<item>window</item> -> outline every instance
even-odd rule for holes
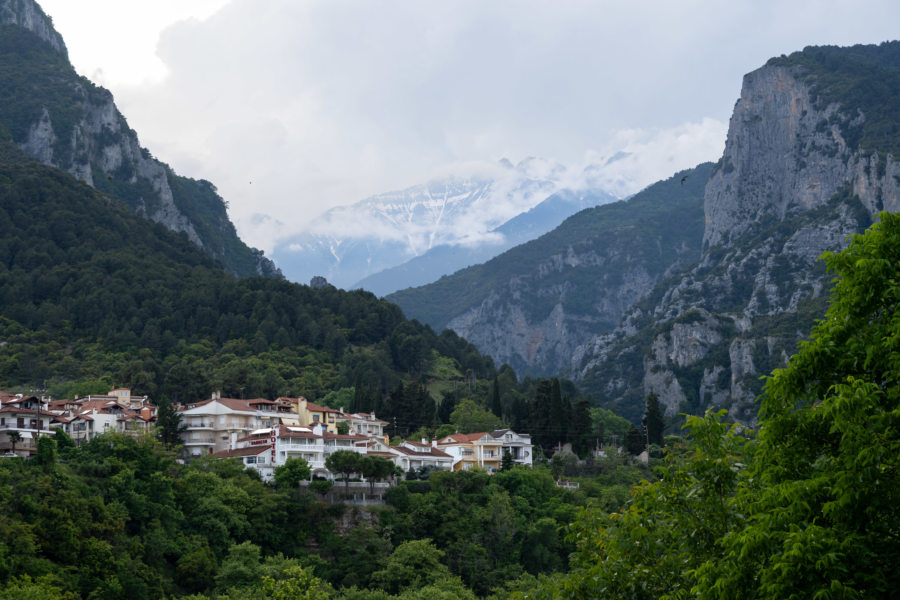
[[[316,414],[313,414],[312,416],[313,422],[314,422],[318,423],[320,420],[320,415]]]

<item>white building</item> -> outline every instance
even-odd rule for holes
[[[248,435],[237,440],[235,448],[218,451],[213,456],[224,458],[239,458],[247,466],[256,469],[264,480],[271,481],[274,475],[274,468],[285,463],[288,458],[302,458],[309,464],[313,476],[319,475],[328,478],[334,477],[326,468],[324,463],[332,453],[341,450],[355,451],[360,454],[366,454],[365,442],[369,440],[363,436],[334,434],[317,424],[312,427],[278,425],[272,428],[264,428],[253,431]]]
[[[53,434],[50,430],[50,422],[53,415],[47,411],[44,400],[35,396],[12,395],[5,393],[0,393],[0,452],[8,454],[14,453],[19,456],[31,456],[36,450],[36,443],[39,436]]]
[[[527,465],[529,467],[533,465],[533,444],[532,446],[530,435],[517,433],[509,429],[495,430],[491,435],[502,443],[501,458],[508,450],[515,464]]]
[[[245,400],[228,398],[221,398],[217,392],[208,400],[184,405],[179,410],[186,429],[182,436],[183,445],[188,456],[196,457],[239,448],[238,440],[259,429],[276,427],[281,424],[282,420],[297,423],[298,416],[289,403],[262,399]]]
[[[454,463],[454,457],[438,448],[436,440],[429,443],[423,439],[421,443],[406,441],[397,446],[391,446],[390,451],[395,455],[393,462],[402,468],[404,472],[415,471],[424,468],[428,468],[444,470],[451,470]]]

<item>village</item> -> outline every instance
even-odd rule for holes
[[[397,440],[394,444],[385,431],[389,423],[370,413],[353,413],[318,405],[304,398],[250,399],[223,398],[217,391],[208,399],[176,406],[182,430],[180,436],[183,461],[207,457],[237,460],[257,472],[263,481],[273,482],[275,469],[293,458],[302,458],[310,468],[310,480],[335,480],[339,477],[325,466],[328,457],[337,451],[348,451],[367,456],[376,456],[395,465],[391,477],[424,478],[432,470],[459,471],[479,467],[490,473],[500,470],[505,458],[507,464],[532,466],[533,450],[530,435],[506,429],[487,432],[455,433],[437,439]],[[110,432],[133,436],[151,435],[157,425],[158,407],[145,396],[133,396],[130,389],[116,388],[106,394],[55,400],[46,397],[0,392],[0,451],[7,457],[28,457],[37,452],[37,440],[42,435],[53,435],[58,428],[79,445]],[[347,494],[345,500],[367,503],[375,496],[376,502],[387,483],[366,482],[364,476],[356,487],[361,491]]]

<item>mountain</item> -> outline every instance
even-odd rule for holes
[[[308,226],[308,232],[279,241],[272,254],[289,279],[304,282],[321,275],[340,288],[362,287],[380,293],[428,282],[468,264],[489,258],[509,247],[554,226],[538,224],[541,218],[557,219],[578,209],[581,200],[590,196],[598,201],[610,201],[612,197],[595,187],[591,178],[598,175],[569,169],[557,163],[531,157],[514,165],[505,160],[474,176],[452,176],[402,190],[376,195],[350,206],[331,209]],[[530,217],[527,213],[545,201],[546,206]]]
[[[209,255],[222,263],[229,272],[241,276],[280,276],[273,263],[256,250],[248,247],[240,240],[227,214],[226,205],[211,182],[179,176],[140,145],[138,138],[116,107],[112,95],[76,73],[69,62],[65,44],[52,25],[52,21],[33,0],[0,0],[0,136],[13,141],[23,151],[45,164],[68,172],[104,194],[122,201],[137,213],[174,231],[181,232]]]
[[[443,244],[435,247],[401,265],[387,269],[369,276],[356,283],[353,287],[369,290],[380,297],[402,289],[424,285],[463,268],[484,262],[508,249],[534,239],[558,226],[564,219],[586,208],[615,201],[615,197],[603,191],[590,191],[574,192],[570,190],[563,190],[552,195],[527,211],[518,215],[492,231],[491,241],[475,246]]]
[[[481,265],[470,267],[421,288],[404,290],[387,296],[408,314],[438,330],[449,327],[501,362],[509,364],[518,372],[543,375],[568,370],[573,351],[599,333],[608,332],[618,324],[625,310],[649,293],[659,280],[699,258],[703,227],[702,190],[713,165],[706,164],[651,186],[630,199],[580,211],[549,233],[510,250]]]
[[[900,42],[875,46],[815,47],[774,59],[744,78],[741,96],[734,109],[723,157],[704,176],[689,173],[684,186],[703,180],[700,230],[684,230],[686,249],[697,249],[693,258],[673,265],[655,282],[646,278],[648,256],[608,271],[622,280],[643,282],[642,294],[609,294],[608,285],[597,285],[583,298],[579,312],[566,307],[565,289],[586,289],[561,274],[589,260],[603,267],[648,238],[660,237],[671,223],[650,220],[644,210],[660,211],[673,200],[662,194],[632,215],[646,228],[597,253],[582,252],[597,233],[587,226],[591,211],[574,216],[546,239],[569,229],[567,244],[550,248],[534,255],[519,249],[518,261],[508,261],[509,274],[489,263],[426,287],[389,296],[410,316],[468,334],[478,347],[501,361],[521,362],[537,373],[563,368],[600,402],[637,421],[647,394],[656,392],[669,414],[700,412],[711,405],[729,409],[731,419],[754,421],[761,376],[782,365],[823,314],[831,282],[818,256],[845,247],[849,236],[866,228],[881,210],[900,210],[900,166],[894,159],[900,149]],[[620,301],[621,312],[606,333],[584,331],[606,316],[606,294]],[[681,191],[678,175],[667,184]],[[587,232],[576,233],[582,219]],[[580,336],[583,341],[561,343]]]

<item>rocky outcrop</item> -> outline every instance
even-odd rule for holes
[[[18,26],[37,36],[64,57],[47,56],[42,59],[46,64],[33,74],[25,73],[30,79],[29,94],[20,94],[22,105],[19,110],[4,114],[15,116],[16,122],[6,123],[20,149],[44,164],[64,170],[104,194],[124,202],[139,214],[176,232],[180,232],[237,276],[281,276],[276,267],[258,251],[247,247],[238,237],[228,217],[224,203],[209,183],[180,177],[141,146],[137,136],[117,109],[110,93],[76,74],[67,61],[65,45],[50,20],[33,0],[0,0],[0,20],[6,24]],[[41,53],[51,54],[31,46],[41,46],[19,38],[28,53],[28,61],[22,61],[14,52],[5,54],[3,60],[14,61],[19,69],[34,65]]]
[[[718,169],[710,178],[705,195],[706,228],[704,235],[704,247],[726,245],[757,224],[773,218],[782,219],[791,214],[808,211],[824,205],[842,188],[848,185],[871,214],[881,210],[895,211],[899,209],[900,167],[891,156],[884,157],[850,148],[842,135],[842,131],[859,127],[867,117],[856,109],[833,104],[817,108],[811,84],[802,78],[802,67],[767,66],[745,76],[740,99],[732,115],[725,151]]]
[[[634,419],[640,418],[635,399],[654,391],[669,412],[699,412],[710,406],[725,406],[733,419],[752,423],[756,417],[755,399],[762,389],[762,377],[784,363],[824,310],[829,279],[819,258],[825,251],[839,251],[847,245],[849,236],[866,228],[881,210],[900,210],[900,167],[890,155],[848,144],[847,133],[858,131],[869,117],[857,107],[825,102],[802,66],[771,64],[747,75],[731,121],[724,155],[709,178],[704,194],[705,223],[702,254],[697,264],[676,277],[662,281],[650,300],[631,308],[613,333],[594,337],[573,353],[572,374],[606,403]]]
[[[0,0],[0,24],[17,25],[35,34],[47,43],[50,47],[68,57],[66,47],[60,34],[53,29],[52,21],[34,0]]]

